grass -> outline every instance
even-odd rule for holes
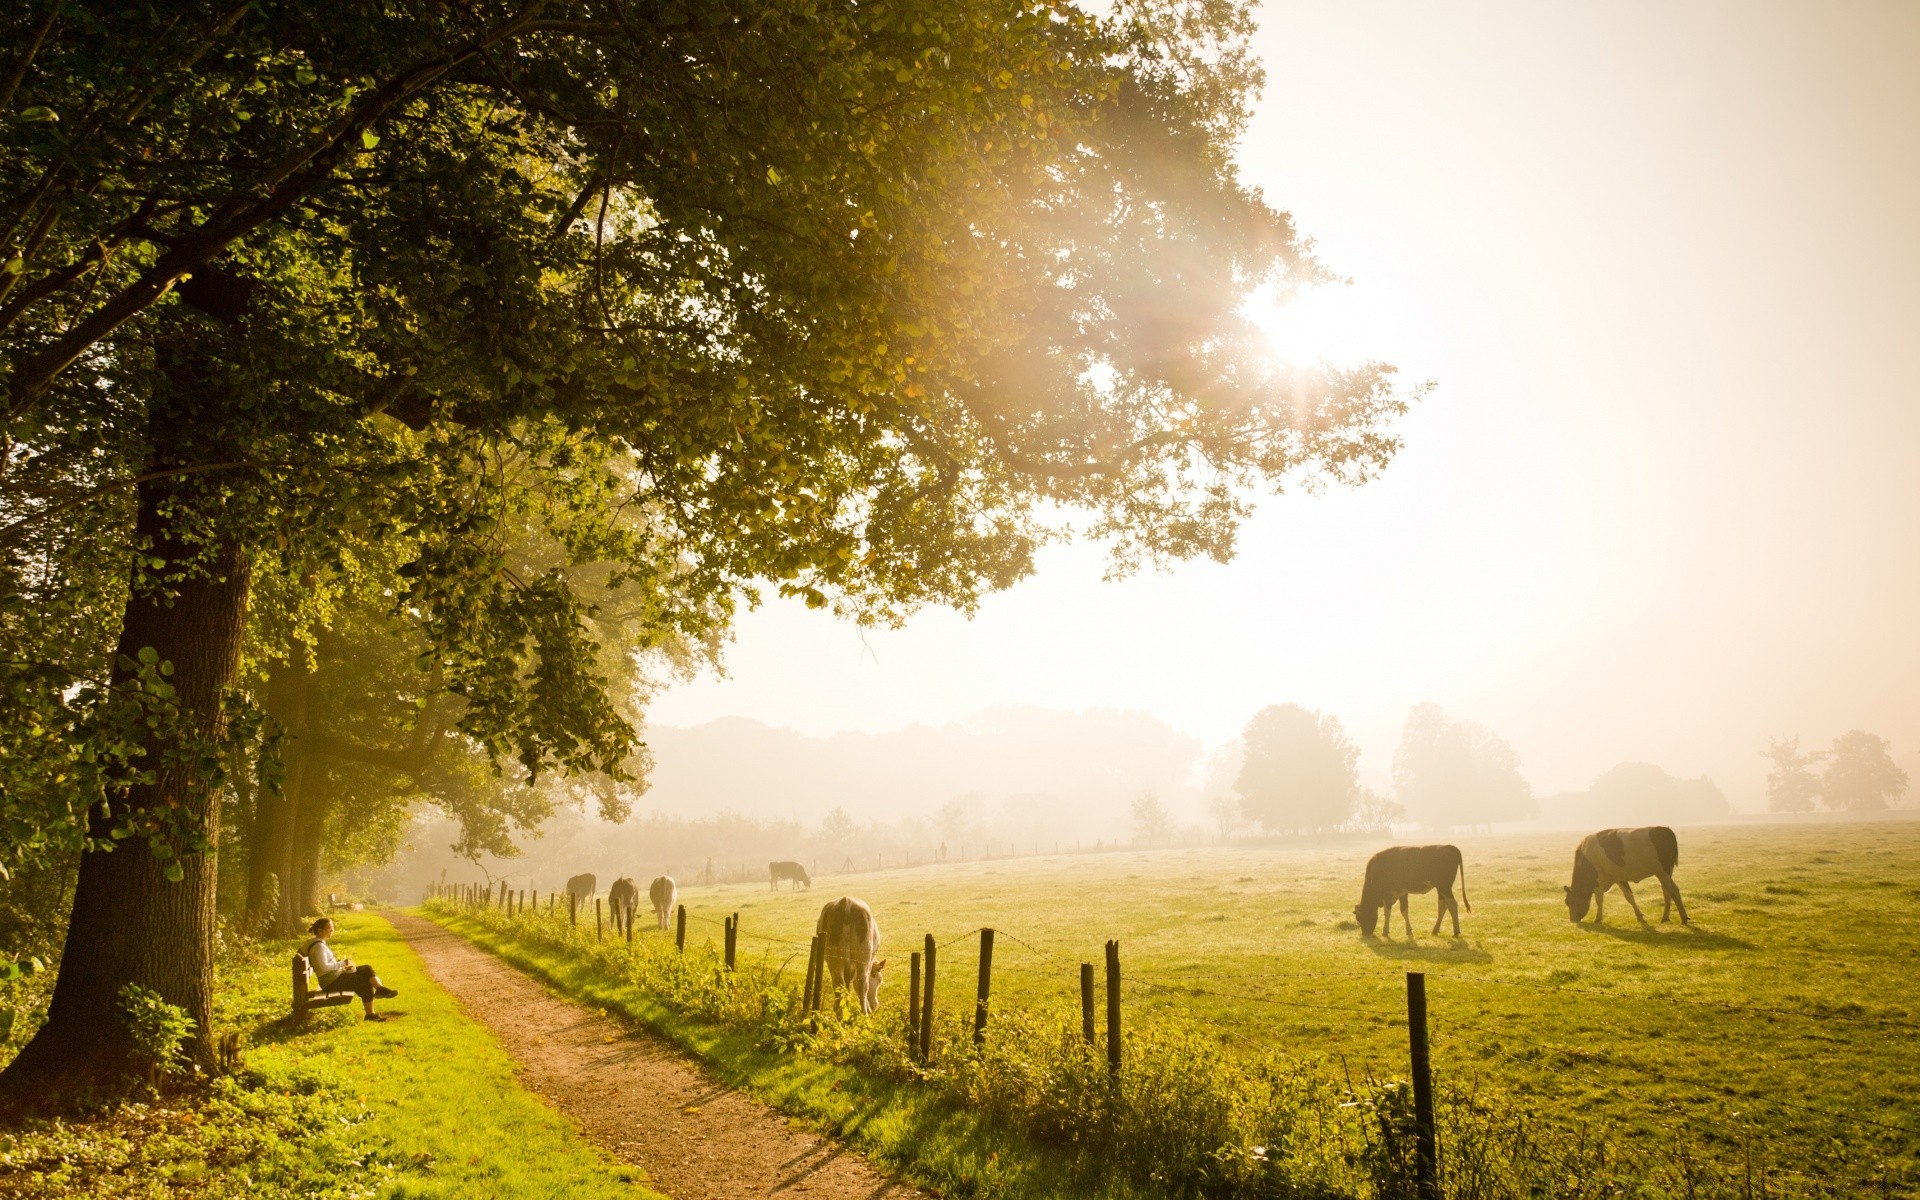
[[[1911,1179],[1920,1160],[1920,1059],[1911,1049],[1920,1030],[1920,822],[1682,829],[1679,881],[1695,920],[1691,927],[1638,925],[1616,894],[1603,928],[1571,925],[1560,899],[1575,839],[1564,835],[1462,837],[1475,913],[1466,916],[1463,939],[1430,936],[1433,899],[1416,900],[1415,940],[1362,941],[1349,915],[1369,846],[1133,852],[975,862],[823,879],[810,895],[736,886],[684,888],[692,943],[716,942],[722,914],[741,913],[743,956],[770,969],[801,955],[819,904],[846,891],[870,901],[886,934],[888,1012],[904,1008],[905,958],[927,931],[941,939],[940,1006],[955,1017],[971,1009],[978,926],[995,926],[994,1022],[1077,1004],[1079,961],[1099,962],[1106,938],[1121,940],[1129,1037],[1167,1026],[1200,1029],[1229,1056],[1277,1055],[1328,1083],[1405,1075],[1404,972],[1426,972],[1436,1075],[1473,1093],[1503,1088],[1536,1126],[1527,1136],[1631,1146],[1683,1144],[1725,1180],[1764,1171],[1775,1194],[1880,1194],[1884,1178]],[[488,933],[493,948],[532,961],[562,988],[608,996],[604,973],[502,928]],[[747,1082],[797,1111],[812,1111],[816,1098],[752,1076],[784,1068],[751,1064],[735,1046],[695,1047],[711,1059],[741,1063]],[[630,1000],[636,1016],[670,1028],[686,1019]],[[863,1101],[872,1113],[889,1113],[889,1095],[873,1091]],[[1907,1185],[1885,1184],[1886,1194],[1915,1194]]]
[[[203,1088],[182,1088],[86,1121],[42,1123],[0,1135],[0,1196],[275,1196],[415,1198],[498,1197],[652,1199],[637,1173],[583,1142],[569,1123],[516,1083],[511,1061],[489,1032],[463,1015],[451,997],[430,981],[417,958],[387,922],[370,914],[343,915],[334,944],[357,961],[371,962],[402,997],[383,1006],[396,1015],[386,1022],[362,1022],[358,1005],[317,1010],[304,1029],[287,1028],[289,944],[239,951],[223,961],[216,1032],[239,1029],[247,1043],[242,1069]]]

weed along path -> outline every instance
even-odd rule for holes
[[[518,1065],[522,1084],[579,1123],[590,1140],[647,1172],[649,1186],[676,1200],[739,1200],[751,1197],[805,1197],[826,1200],[906,1200],[927,1194],[887,1178],[860,1156],[830,1140],[792,1127],[786,1119],[759,1101],[710,1080],[679,1051],[645,1031],[635,1031],[582,1005],[558,997],[528,976],[433,922],[402,913],[385,913],[423,961],[434,980],[457,998],[470,1016],[492,1030]]]

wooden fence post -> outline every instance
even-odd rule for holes
[[[596,941],[601,941],[603,936],[602,915],[602,898],[596,895],[594,899]]]
[[[976,1047],[983,1045],[988,1017],[992,961],[995,930],[983,927],[980,932],[980,949],[976,1007],[974,1022],[973,1043]]]
[[[1437,1183],[1437,1149],[1427,1023],[1427,1007],[1423,972],[1408,972],[1406,978],[1412,1085],[1416,1127],[1416,1190],[1423,1200],[1437,1200],[1439,1193]]]
[[[803,985],[802,1004],[802,1013],[814,1011],[815,1003],[815,989],[817,974],[821,965],[821,940],[818,934],[811,936],[809,947],[809,954],[805,978]]]
[[[676,950],[684,952],[687,910],[685,904],[677,905],[676,928]]]
[[[739,925],[739,916],[737,912],[726,920],[724,946],[725,967],[730,971],[735,969],[737,940]]]
[[[937,946],[933,934],[926,934],[923,949],[925,975],[920,1028],[920,1058],[923,1064],[930,1061],[933,1028]]]
[[[538,893],[537,888],[532,888],[532,910],[536,917],[539,915]]]
[[[628,945],[632,945],[633,937],[633,918],[636,905],[628,902],[625,906],[625,939]]]
[[[1106,944],[1107,1055],[1110,1074],[1117,1077],[1121,1062],[1121,1018],[1119,941],[1110,939]]]
[[[825,961],[825,942],[816,937],[820,941],[818,956],[813,973],[809,993],[809,1011],[819,1011],[823,1006],[825,987],[824,981],[828,973]]]
[[[1092,963],[1082,963],[1080,969],[1080,982],[1083,1036],[1089,1046],[1096,1044],[1094,987],[1095,971]]]
[[[569,890],[569,907],[570,925],[577,927],[578,921],[578,894]]]
[[[922,955],[918,950],[910,955],[910,984],[908,1016],[909,1020],[909,1041],[910,1051],[917,1052],[919,1044],[919,1035]]]

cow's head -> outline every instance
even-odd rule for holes
[[[1587,915],[1598,884],[1598,876],[1592,864],[1577,849],[1575,857],[1571,884],[1563,888],[1563,896],[1571,921],[1578,922]]]
[[[1360,928],[1363,939],[1374,937],[1379,909],[1363,903],[1355,906],[1353,913]]]
[[[863,998],[863,1011],[870,1013],[877,1009],[879,992],[882,980],[882,973],[887,960],[881,959],[873,961],[869,968],[865,994]]]

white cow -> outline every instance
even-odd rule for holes
[[[662,875],[651,882],[649,890],[649,895],[656,917],[659,929],[664,932],[669,929],[670,917],[677,902],[677,887],[673,878]]]
[[[885,960],[875,958],[880,944],[880,932],[870,909],[864,901],[850,897],[842,897],[823,906],[816,927],[821,943],[822,960],[836,990],[850,986],[859,999],[863,1013],[871,1013],[876,1008]]]
[[[1689,924],[1688,913],[1672,874],[1678,859],[1677,837],[1669,827],[1657,826],[1603,830],[1583,838],[1576,851],[1571,884],[1563,889],[1570,919],[1578,923],[1592,907],[1595,923],[1602,922],[1605,892],[1617,886],[1642,924],[1647,924],[1629,885],[1650,877],[1657,879],[1664,895],[1662,922],[1669,920],[1672,910],[1677,906],[1682,924]]]

